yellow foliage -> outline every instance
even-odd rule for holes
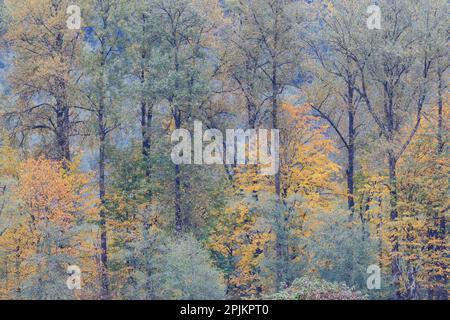
[[[23,285],[30,276],[43,272],[42,279],[46,279],[45,273],[47,260],[47,255],[66,255],[72,257],[85,273],[84,283],[96,282],[96,269],[95,265],[96,251],[94,242],[95,228],[88,230],[82,230],[70,239],[70,244],[65,243],[62,239],[68,236],[78,220],[91,221],[97,214],[97,202],[88,185],[91,179],[89,175],[77,172],[77,162],[69,164],[66,170],[60,161],[53,161],[43,158],[25,160],[17,166],[17,182],[13,192],[19,199],[15,215],[10,218],[11,226],[5,229],[0,235],[1,251],[6,257],[5,261],[9,266],[5,271],[11,275],[5,279],[12,279],[6,284],[6,289],[2,293],[6,298],[11,294],[20,294]],[[36,254],[45,255],[37,260],[29,260]],[[56,240],[48,240],[52,237]],[[61,272],[65,272],[64,268]]]

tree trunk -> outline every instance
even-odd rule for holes
[[[144,245],[144,265],[146,277],[146,299],[152,299],[154,295],[152,281],[152,266],[150,254],[150,231],[151,225],[150,221],[151,217],[151,203],[152,199],[151,182],[152,163],[151,162],[151,132],[153,113],[153,106],[149,105],[145,92],[145,84],[147,80],[146,75],[146,70],[145,65],[148,58],[147,50],[143,40],[141,50],[141,68],[140,72],[141,88],[141,122],[142,144],[142,154],[145,168],[146,186],[146,194],[147,204],[144,210],[143,215],[142,229]],[[146,18],[145,14],[141,14],[142,30],[142,39],[144,39],[147,32],[146,23]]]
[[[273,85],[273,95],[272,108],[272,125],[273,129],[278,129],[278,121],[277,117],[278,107],[278,103],[277,99],[278,89],[276,82],[276,76],[275,74],[275,79]],[[281,187],[280,170],[278,170],[275,174],[275,178],[274,176],[275,182],[275,192],[278,199],[279,201],[281,194]],[[280,169],[281,167],[281,156],[280,158]],[[274,155],[272,156],[276,156],[278,155]]]
[[[153,113],[152,106],[148,103],[145,92],[146,74],[145,62],[148,57],[147,50],[144,46],[143,42],[141,49],[141,68],[140,72],[141,88],[141,119],[142,141],[142,154],[144,159],[145,165],[145,173],[147,178],[149,178],[151,173],[150,153],[151,143],[151,130]],[[146,28],[146,19],[145,14],[142,14],[142,34],[144,39],[147,31]]]
[[[68,134],[69,128],[69,123],[70,119],[69,114],[69,108],[65,106],[63,101],[58,101],[56,108],[56,138],[58,147],[58,151],[57,158],[59,160],[70,162],[71,158],[70,152],[69,133]],[[66,164],[63,163],[63,166],[66,167]]]
[[[144,265],[146,276],[146,291],[145,289],[147,299],[151,299],[154,297],[154,293],[152,279],[151,274],[152,276],[152,260],[151,262],[149,251],[151,247],[150,240],[150,233],[149,231],[151,226],[150,221],[150,209],[148,206],[144,211],[142,230],[144,245]]]
[[[20,246],[17,246],[15,252],[15,271],[16,285],[16,289],[15,289],[17,296],[17,298],[20,298],[21,292],[21,274],[20,270],[21,262],[20,263],[21,255],[21,251]]]
[[[99,170],[99,196],[101,204],[100,217],[101,246],[101,299],[105,300],[110,298],[109,295],[109,283],[108,268],[107,264],[108,260],[107,251],[107,241],[106,218],[105,206],[106,202],[105,195],[106,195],[105,180],[105,167],[106,155],[105,151],[106,143],[105,113],[105,106],[101,101],[98,112],[98,123],[99,145],[99,158],[98,162]]]
[[[183,221],[181,205],[181,170],[180,165],[176,164],[174,168],[175,172],[175,225],[175,229],[177,233],[181,233],[183,230]],[[175,128],[180,130],[181,126],[181,116],[179,111],[177,107],[175,107],[174,117],[175,123]]]
[[[181,184],[180,171],[180,167],[177,163],[175,166],[175,229],[177,233],[181,233],[183,229],[182,221],[181,206]]]
[[[439,300],[448,300],[448,273],[445,273],[441,276],[439,276],[438,280],[440,284],[437,289],[436,298]],[[446,215],[444,211],[439,220],[439,237],[441,244],[437,250],[444,251],[446,247],[445,242],[446,244]],[[438,262],[441,268],[448,271],[448,265],[444,260]]]
[[[347,177],[347,186],[348,208],[350,211],[350,220],[353,220],[355,211],[354,190],[354,172],[355,150],[355,133],[356,135],[354,124],[353,98],[351,94],[349,98],[348,123],[348,148],[347,171],[346,173]]]
[[[58,78],[56,88],[57,95],[56,100],[56,117],[57,115],[56,124],[56,131],[57,137],[56,137],[59,149],[58,152],[58,160],[66,160],[63,162],[70,162],[70,145],[69,141],[70,119],[70,109],[65,98],[66,94],[66,83],[64,79]],[[61,53],[60,60],[61,63],[64,63],[62,56],[64,39],[63,33],[58,32],[56,36],[56,48],[59,53]],[[63,167],[67,167],[67,163],[63,163]]]
[[[69,134],[70,126],[70,116],[69,112],[71,111],[69,109],[66,105],[64,108],[64,123],[63,127],[64,137],[64,144],[63,151],[65,160],[69,161],[70,162],[71,161],[70,148]]]
[[[152,112],[152,108],[148,106],[144,99],[141,103],[141,118],[142,140],[142,153],[145,166],[145,175],[148,179],[151,174],[151,163],[150,159],[151,151],[151,130],[153,114]]]
[[[378,239],[378,255],[380,263],[382,260],[383,262],[383,236],[382,238],[383,230],[383,221],[382,202],[380,198],[378,201],[379,210],[378,215],[377,231]]]
[[[396,167],[397,159],[396,159],[393,151],[388,151],[389,169],[390,193],[390,219],[394,224],[393,234],[391,238],[392,247],[391,252],[391,268],[395,293],[395,299],[401,299],[400,285],[400,281],[401,273],[400,268],[399,249],[398,228],[396,224],[398,220],[397,201],[398,203],[397,184],[396,171]]]
[[[347,170],[346,174],[347,178],[347,196],[348,208],[350,212],[349,220],[353,221],[355,212],[354,189],[354,172],[355,150],[355,138],[354,115],[353,96],[354,92],[351,85],[349,83],[348,88],[347,104],[348,122],[348,153],[347,166]],[[348,283],[351,283],[354,266],[354,258],[353,251],[350,250],[348,253],[348,260],[347,269],[348,279]],[[364,219],[362,219],[362,236],[364,239]],[[349,226],[352,228],[352,225]]]
[[[278,292],[281,288],[281,284],[283,280],[283,271],[281,267],[280,267],[285,260],[283,253],[283,246],[281,232],[282,215],[281,200],[281,179],[280,175],[281,165],[281,156],[280,159],[280,169],[275,173],[274,182],[275,186],[276,202],[276,214],[278,218],[276,221],[277,226],[276,230],[278,231],[276,235],[275,247],[276,259],[277,259],[276,266],[276,289]],[[272,129],[278,129],[278,91],[279,93],[277,74],[277,62],[274,60],[272,64],[272,108],[271,112],[272,120]],[[275,41],[276,43],[276,36]]]
[[[440,154],[443,152],[445,143],[444,138],[444,131],[445,133],[444,126],[443,104],[443,84],[442,75],[440,71],[438,74],[438,82],[439,80],[438,87],[438,137],[437,135],[438,143],[438,153]]]

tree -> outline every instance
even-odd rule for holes
[[[449,265],[445,256],[448,249],[445,243],[446,218],[444,217],[448,207],[447,198],[444,194],[448,183],[446,173],[444,156],[435,152],[439,141],[435,135],[436,119],[430,121],[425,119],[398,164],[398,208],[399,216],[394,229],[390,220],[390,203],[389,176],[385,169],[378,174],[368,178],[366,184],[362,186],[361,190],[367,197],[367,201],[364,216],[370,228],[365,237],[376,238],[378,242],[378,260],[382,266],[391,269],[392,255],[391,256],[393,229],[400,243],[399,250],[399,267],[401,271],[399,280],[400,294],[404,299],[421,299],[427,297],[431,299],[446,299],[446,273]]]
[[[280,129],[279,115],[281,104],[281,96],[287,86],[296,78],[298,71],[298,61],[300,53],[297,30],[303,19],[300,14],[300,7],[298,3],[290,1],[269,1],[255,2],[229,1],[230,11],[235,16],[237,25],[241,25],[237,40],[234,40],[239,56],[244,57],[244,66],[251,68],[250,81],[257,80],[251,85],[263,88],[255,97],[254,90],[248,83],[249,80],[234,72],[234,77],[246,97],[250,123],[257,121],[255,116],[260,117],[274,129]],[[281,198],[281,187],[280,174],[278,171],[274,177],[274,186],[277,197]],[[267,111],[262,111],[263,115],[258,115],[265,100],[269,101],[270,105]],[[281,281],[281,272],[278,270],[278,287]]]
[[[209,90],[207,82],[210,78],[211,72],[207,56],[208,43],[213,35],[213,31],[216,26],[214,19],[220,12],[217,2],[205,1],[197,1],[191,2],[183,0],[159,1],[152,2],[152,8],[155,30],[158,35],[158,45],[154,52],[156,72],[161,78],[154,79],[158,84],[157,90],[159,99],[168,103],[174,129],[180,129],[184,123],[193,118],[201,107]],[[181,165],[174,164],[174,193],[175,215],[175,228],[178,233],[182,232],[184,227],[184,221],[189,220],[189,212],[183,212],[182,197],[183,188],[189,188],[189,183],[182,181]]]
[[[219,266],[224,270],[227,288],[227,294],[230,296],[245,296],[249,297],[258,296],[264,291],[268,291],[264,284],[261,274],[261,265],[264,258],[264,251],[266,251],[268,242],[272,240],[272,236],[270,233],[270,226],[261,219],[262,215],[250,196],[250,199],[246,198],[232,203],[226,208],[224,213],[220,215],[209,239],[209,246],[216,255],[219,262]]]
[[[336,209],[331,212],[323,212],[318,214],[307,222],[308,226],[311,231],[311,236],[305,239],[304,242],[306,247],[305,252],[309,259],[304,268],[305,272],[309,274],[316,275],[324,280],[337,283],[344,283],[368,294],[371,298],[380,295],[384,298],[389,297],[391,293],[388,286],[383,285],[382,290],[367,290],[367,267],[373,265],[378,265],[378,257],[377,253],[378,245],[375,231],[371,237],[362,237],[359,229],[362,222],[352,221],[348,221],[347,211]],[[383,277],[381,281],[385,284],[387,279]]]
[[[297,2],[285,1],[264,1],[256,3],[252,2],[230,1],[230,9],[239,20],[235,22],[242,25],[238,39],[234,41],[237,46],[238,53],[246,58],[246,65],[250,63],[256,64],[253,73],[257,73],[257,81],[252,83],[256,86],[260,85],[264,89],[259,94],[266,100],[271,101],[269,110],[270,118],[269,122],[273,129],[279,129],[280,125],[278,117],[280,106],[280,96],[284,91],[287,85],[291,83],[297,75],[297,68],[300,51],[297,32],[301,23],[300,8]],[[275,193],[280,197],[280,176],[278,172],[275,176]],[[255,57],[251,56],[249,52],[253,53]],[[257,109],[250,112],[257,113]],[[245,93],[247,97],[251,93]]]
[[[78,115],[77,86],[80,74],[76,59],[79,53],[80,43],[80,30],[69,30],[66,25],[66,12],[68,1],[52,1],[48,0],[38,1],[10,1],[4,1],[11,19],[10,26],[5,37],[14,53],[13,66],[12,71],[9,75],[9,81],[16,98],[15,108],[9,112],[7,116],[18,118],[18,134],[21,140],[27,138],[31,130],[42,136],[49,132],[54,140],[52,143],[56,148],[49,147],[46,152],[56,159],[71,160],[70,138],[80,134],[77,127],[82,123]]]
[[[342,51],[346,52],[358,71],[358,80],[356,90],[366,105],[385,143],[382,147],[385,151],[388,161],[390,197],[390,219],[393,227],[392,240],[392,268],[393,282],[398,288],[401,275],[400,267],[399,244],[396,234],[398,215],[397,204],[398,200],[397,183],[397,163],[411,142],[421,123],[428,96],[430,92],[430,83],[432,68],[437,56],[431,48],[426,35],[432,28],[430,23],[431,13],[435,12],[432,8],[443,8],[443,3],[426,4],[421,1],[412,5],[408,1],[380,2],[384,8],[383,13],[384,28],[380,30],[375,30],[366,37],[367,32],[362,30],[365,26],[364,21],[360,21],[350,33],[352,42],[340,44]],[[340,15],[346,15],[345,11],[336,11]],[[397,289],[397,298],[401,292]]]
[[[302,245],[299,240],[310,235],[311,230],[306,227],[307,221],[323,210],[331,210],[333,201],[341,192],[335,181],[334,177],[341,168],[331,158],[331,154],[337,153],[333,141],[326,137],[327,127],[320,123],[320,118],[308,115],[310,111],[309,107],[295,106],[284,102],[278,116],[281,124],[280,129],[283,133],[281,141],[280,155],[281,199],[281,206],[275,208],[269,216],[276,236],[275,245],[275,255],[271,257],[277,273],[277,289],[282,282],[291,283],[294,279],[303,255]]]
[[[445,216],[448,209],[448,198],[445,193],[448,189],[447,168],[445,156],[435,152],[440,142],[433,133],[432,129],[437,122],[424,121],[413,140],[403,159],[399,163],[399,211],[401,215],[399,221],[400,227],[399,236],[403,245],[400,249],[404,260],[402,264],[403,274],[401,281],[405,297],[409,299],[416,299],[426,295],[422,291],[428,289],[427,295],[431,299],[438,299],[447,300],[447,277],[449,266],[447,257],[449,248],[446,239],[446,220]]]
[[[14,279],[7,287],[15,298],[37,298],[41,299],[68,298],[73,298],[73,293],[66,286],[66,269],[68,265],[74,264],[81,265],[87,269],[93,261],[86,261],[82,264],[83,251],[87,249],[85,242],[87,238],[80,240],[75,237],[77,233],[82,233],[80,228],[82,221],[87,221],[96,214],[96,208],[89,190],[86,186],[89,180],[89,175],[78,173],[75,164],[70,164],[69,169],[65,163],[40,158],[24,160],[17,170],[17,185],[13,189],[19,200],[15,214],[7,217],[12,225],[2,232],[0,240],[3,244],[3,251],[6,255],[4,260],[10,266],[5,271]],[[88,257],[93,257],[92,251]]]
[[[223,299],[225,295],[225,288],[221,274],[212,264],[207,252],[196,239],[188,235],[169,240],[167,245],[163,249],[163,254],[158,262],[156,268],[160,271],[153,276],[158,296],[165,299],[192,300]]]
[[[271,177],[259,175],[257,166],[238,166],[234,179],[242,194],[228,204],[224,214],[220,212],[210,240],[210,248],[219,255],[220,266],[225,270],[229,293],[235,295],[258,296],[272,291],[283,283],[289,285],[301,270],[306,258],[303,239],[311,236],[310,220],[323,210],[330,210],[332,201],[339,193],[337,185],[333,181],[333,176],[339,171],[339,166],[330,159],[330,154],[336,151],[331,140],[327,139],[324,133],[327,128],[319,123],[319,118],[307,115],[310,110],[307,106],[302,108],[283,103],[279,115],[284,135],[284,140],[280,151],[281,163],[280,174],[282,178],[281,192],[282,200],[281,205],[272,191],[274,182]]]
[[[98,148],[98,181],[99,197],[102,207],[100,211],[101,245],[101,272],[102,276],[101,299],[110,299],[109,287],[107,238],[106,215],[106,183],[105,179],[107,154],[106,155],[107,138],[110,133],[120,125],[117,116],[117,108],[123,100],[119,92],[122,80],[120,77],[121,69],[118,58],[123,50],[123,37],[120,32],[121,24],[124,18],[123,6],[125,2],[112,0],[108,1],[99,0],[90,3],[89,10],[88,22],[92,31],[90,41],[91,50],[86,53],[85,68],[90,73],[90,78],[86,80],[86,94],[90,104],[89,110],[93,112],[97,128]]]
[[[361,97],[356,89],[358,78],[358,69],[352,61],[346,47],[355,48],[350,31],[359,25],[360,20],[353,19],[352,12],[362,11],[360,3],[349,5],[336,2],[331,10],[320,10],[309,28],[305,39],[310,55],[310,62],[305,65],[314,79],[314,83],[311,87],[308,96],[311,106],[317,114],[327,122],[335,132],[339,140],[343,145],[347,153],[346,167],[347,189],[347,201],[351,221],[355,213],[355,172],[357,144],[357,136],[362,132],[361,128],[365,120],[361,114]]]
[[[127,52],[131,57],[131,73],[137,82],[139,107],[140,107],[140,119],[142,146],[142,153],[146,167],[146,176],[150,178],[151,172],[151,162],[152,130],[153,110],[158,100],[153,80],[157,77],[156,72],[154,52],[158,44],[160,37],[155,31],[154,10],[154,1],[150,0],[141,1],[131,6],[130,14],[126,26],[132,42]],[[151,197],[149,193],[149,202]]]

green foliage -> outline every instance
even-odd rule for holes
[[[180,237],[168,238],[167,242],[161,250],[161,255],[155,265],[156,272],[152,279],[156,296],[162,299],[177,299],[194,300],[221,299],[225,298],[225,287],[222,274],[213,265],[208,253],[198,241],[193,237],[189,235]]]
[[[351,222],[348,219],[348,212],[343,210],[330,213],[323,213],[318,217],[317,222],[318,226],[311,237],[307,239],[308,245],[308,250],[313,258],[310,268],[319,271],[321,278],[333,282],[343,282],[355,286],[361,290],[365,288],[367,276],[366,271],[368,266],[377,263],[377,242],[369,236],[365,235],[361,230],[362,226],[360,222],[355,221]]]
[[[367,296],[343,284],[334,283],[316,278],[302,277],[293,281],[292,285],[280,292],[267,297],[268,299],[279,300],[366,300]]]

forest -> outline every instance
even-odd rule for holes
[[[449,2],[444,0],[0,0],[0,300],[369,300],[448,300],[450,268],[448,217],[449,207],[449,155],[448,140]],[[264,153],[277,163],[268,172],[268,161],[258,162]],[[232,133],[243,134],[243,143],[235,145]],[[236,146],[248,161],[239,161],[233,153]],[[174,155],[186,160],[174,162]]]

